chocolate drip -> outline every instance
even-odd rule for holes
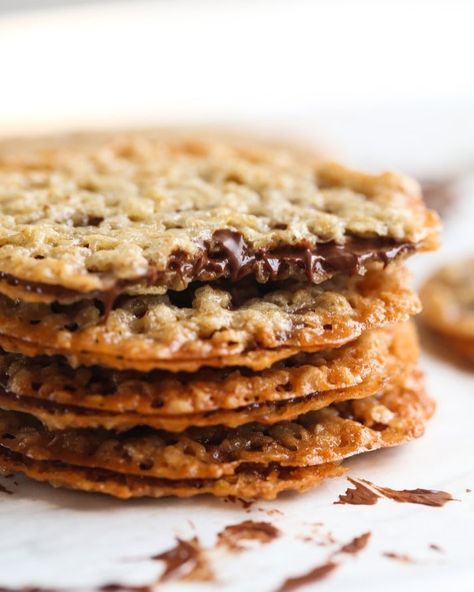
[[[73,301],[79,299],[97,299],[103,303],[106,315],[111,309],[117,297],[129,287],[138,285],[153,286],[161,283],[172,286],[176,285],[176,277],[183,288],[193,281],[207,282],[229,277],[232,282],[237,282],[248,276],[254,276],[261,283],[303,276],[312,283],[336,274],[353,275],[362,272],[367,264],[377,262],[385,265],[416,248],[413,243],[396,241],[390,238],[371,238],[349,237],[341,244],[332,241],[313,245],[307,240],[295,245],[280,246],[270,249],[253,249],[245,240],[242,233],[228,229],[215,230],[211,240],[201,244],[199,254],[193,257],[179,249],[170,255],[166,269],[159,270],[151,263],[146,274],[131,279],[115,280],[111,277],[102,276],[110,285],[108,289],[83,292],[53,284],[25,280],[0,270],[0,280],[11,286],[18,287],[32,294],[43,295],[59,301]]]
[[[399,242],[389,238],[367,238],[349,237],[342,245],[332,241],[325,243],[317,243],[314,247],[308,240],[296,245],[283,246],[272,249],[260,249],[252,252],[241,233],[227,229],[216,230],[213,236],[214,250],[208,247],[208,251],[200,262],[198,275],[207,271],[207,262],[227,273],[234,282],[240,280],[248,275],[255,275],[259,278],[274,281],[288,278],[292,268],[298,268],[305,274],[308,281],[313,283],[317,276],[338,273],[350,275],[360,272],[368,262],[381,262],[385,266],[391,261],[414,248],[413,244],[406,242]]]

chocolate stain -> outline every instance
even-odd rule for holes
[[[222,546],[231,551],[236,552],[241,552],[246,550],[245,545],[241,545],[243,541],[257,541],[263,544],[268,544],[280,535],[280,530],[268,522],[247,520],[240,523],[226,526],[218,535],[218,539],[217,546]]]
[[[208,563],[206,555],[197,537],[195,537],[187,541],[177,538],[177,542],[175,546],[167,551],[156,555],[152,557],[153,560],[165,562],[165,569],[157,582],[163,582],[172,579],[191,581],[210,581],[214,579],[214,575]]]
[[[343,553],[356,555],[366,547],[368,543],[371,536],[371,532],[369,531],[359,536],[354,538],[353,540],[346,544],[342,546],[339,550],[340,553]]]
[[[444,551],[439,545],[433,543],[429,545],[429,548],[434,551],[441,553],[445,552]]]
[[[376,486],[371,484],[376,490],[380,492],[383,496],[400,503],[408,503],[419,504],[434,507],[441,507],[450,501],[455,501],[451,494],[447,492],[436,490],[421,489],[421,488],[410,490],[396,490],[386,487]]]
[[[354,486],[354,488],[347,488],[346,492],[340,495],[338,501],[334,502],[336,504],[365,505],[372,505],[376,504],[380,496],[360,482],[348,477],[348,479]]]
[[[405,563],[414,563],[414,561],[409,555],[392,552],[385,552],[384,551],[383,556],[387,558]]]
[[[285,580],[276,592],[291,592],[303,586],[323,580],[339,566],[336,562],[329,561],[314,568],[301,576],[291,577]]]
[[[340,495],[338,501],[333,503],[338,504],[367,505],[373,505],[377,503],[380,498],[387,498],[400,503],[411,503],[424,505],[434,507],[443,507],[447,502],[455,500],[450,493],[438,490],[423,489],[419,488],[411,490],[397,490],[376,485],[365,479],[356,480],[349,477],[348,479],[356,488],[348,488],[345,493]]]

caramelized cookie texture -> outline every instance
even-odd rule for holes
[[[419,311],[419,301],[408,285],[409,276],[405,269],[395,267],[383,273],[371,271],[363,277],[338,277],[317,286],[292,284],[262,292],[255,283],[226,288],[206,285],[187,295],[189,300],[183,303],[173,301],[171,296],[127,297],[104,318],[94,301],[84,301],[70,306],[23,303],[0,297],[0,346],[7,350],[31,356],[41,354],[65,356],[71,365],[102,365],[115,368],[145,371],[156,369],[195,371],[202,367],[246,366],[255,370],[265,369],[279,360],[293,356],[300,351],[317,351],[338,347],[359,337],[364,331],[396,322],[403,322]]]
[[[192,374],[181,373],[175,374],[159,371],[146,374],[132,371],[119,371],[98,367],[73,369],[59,358],[40,357],[32,359],[18,354],[0,353],[0,389],[14,397],[28,397],[48,402],[118,413],[134,412],[143,415],[172,415],[206,413],[271,402],[279,402],[327,391],[358,386],[370,378],[387,375],[387,365],[405,366],[415,363],[418,353],[417,335],[413,324],[407,323],[366,332],[359,339],[337,349],[305,354],[301,353],[261,372],[239,369],[204,369]]]
[[[222,278],[237,280],[248,275],[260,282],[291,278],[319,283],[338,273],[364,273],[372,263],[402,258],[418,250],[430,250],[437,245],[439,226],[437,215],[425,208],[417,183],[392,172],[372,176],[324,161],[308,152],[281,149],[220,137],[189,137],[179,132],[156,132],[67,137],[0,143],[0,290],[10,298],[36,302],[72,301],[88,297],[110,299],[125,291],[141,294],[182,290],[192,281],[206,282]]]
[[[237,474],[247,466],[261,467],[264,472],[274,466],[296,468],[336,462],[355,454],[383,447],[398,445],[421,435],[427,420],[433,412],[433,402],[425,395],[421,373],[416,370],[403,379],[388,386],[377,396],[332,405],[318,411],[301,415],[296,420],[265,427],[260,424],[248,424],[236,429],[229,429],[219,426],[212,428],[193,428],[179,434],[146,430],[135,430],[121,434],[115,434],[102,430],[79,430],[51,431],[29,416],[3,411],[0,416],[0,447],[34,461],[60,462],[70,466],[105,470],[120,474],[177,480],[184,479],[215,479]]]
[[[258,422],[264,425],[269,425],[285,420],[291,420],[304,413],[325,407],[335,402],[368,397],[377,393],[387,384],[388,379],[395,380],[404,376],[412,370],[418,357],[418,343],[412,327],[408,325],[397,329],[384,354],[377,352],[381,359],[370,366],[371,370],[362,380],[360,376],[351,386],[317,390],[316,383],[311,384],[311,376],[317,377],[317,371],[313,374],[314,366],[309,365],[302,367],[302,381],[292,376],[305,389],[299,393],[287,391],[285,386],[282,393],[277,386],[273,392],[268,391],[268,400],[249,402],[245,405],[232,408],[216,408],[206,411],[190,413],[160,413],[161,409],[152,409],[145,413],[126,411],[110,411],[88,407],[86,401],[81,400],[79,393],[69,397],[70,404],[57,403],[48,398],[28,395],[6,390],[0,391],[0,406],[5,409],[30,413],[39,419],[46,425],[54,429],[63,429],[68,427],[85,428],[102,427],[108,429],[127,429],[139,425],[171,431],[181,431],[192,426],[207,426],[224,425],[230,427],[235,427],[251,422]],[[272,370],[267,373],[271,379]]]
[[[142,497],[152,497],[156,498],[172,496],[186,498],[204,494],[211,494],[217,497],[237,496],[249,500],[260,499],[273,500],[284,491],[304,492],[316,487],[326,478],[339,476],[344,473],[344,469],[334,463],[301,468],[277,467],[243,466],[236,474],[218,479],[194,479],[172,480],[137,476],[96,469],[90,469],[66,464],[61,462],[35,461],[0,446],[0,465],[3,470],[22,473],[38,481],[47,482],[56,487],[106,494],[123,499]]]

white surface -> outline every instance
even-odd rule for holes
[[[474,155],[474,125],[472,59],[474,44],[472,33],[473,2],[240,2],[186,2],[178,1],[102,9],[97,7],[0,20],[0,54],[3,58],[0,99],[0,133],[135,122],[205,120],[253,123],[260,127],[302,134],[315,141],[327,140],[354,162],[372,167],[396,166],[418,174],[434,176],[472,164]],[[367,548],[357,557],[346,557],[341,568],[316,587],[323,592],[425,590],[445,592],[449,586],[465,592],[474,590],[474,494],[465,491],[474,488],[474,376],[425,353],[422,362],[439,408],[424,438],[403,448],[366,455],[348,462],[351,475],[396,488],[429,488],[447,490],[460,500],[437,509],[382,500],[374,507],[333,505],[348,484],[345,478],[333,479],[311,493],[254,506],[249,514],[238,507],[210,499],[119,502],[99,496],[59,491],[21,479],[16,487],[10,479],[2,481],[15,495],[0,494],[0,588],[25,586],[85,589],[111,582],[147,584],[160,574],[161,564],[146,559],[172,546],[175,536],[190,537],[197,533],[205,545],[213,546],[216,533],[228,524],[252,517],[269,520],[281,527],[285,536],[264,548],[238,556],[211,555],[219,583],[211,585],[170,584],[162,590],[272,591],[289,575],[297,575],[324,561],[332,548],[298,540],[298,535],[311,532],[310,523],[324,523],[314,541],[330,530],[340,544],[369,530],[374,534]],[[474,250],[474,187],[465,182],[463,205],[448,219],[444,248],[439,254],[420,256],[413,265],[418,282],[441,260]],[[411,555],[416,563],[404,564],[382,557],[384,550]],[[258,509],[280,509],[285,515],[269,517]],[[441,554],[429,549],[433,542],[445,550]]]

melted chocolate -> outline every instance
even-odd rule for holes
[[[303,586],[317,582],[325,578],[338,567],[337,563],[330,561],[314,568],[305,574],[301,575],[302,576],[291,577],[284,581],[281,586],[277,590],[277,592],[291,592]]]
[[[214,231],[213,240],[214,249],[208,249],[205,261],[201,261],[197,275],[207,270],[207,261],[231,278],[235,282],[249,275],[256,275],[258,279],[275,281],[288,278],[292,268],[300,269],[312,283],[317,275],[340,273],[351,276],[357,273],[369,262],[380,262],[386,265],[391,261],[415,247],[410,243],[397,241],[387,238],[365,238],[349,237],[342,245],[332,241],[313,245],[308,241],[303,241],[298,245],[283,246],[272,249],[259,249],[252,252],[241,233],[227,229]]]
[[[239,552],[245,550],[245,546],[241,544],[244,541],[250,541],[255,540],[263,544],[269,543],[280,535],[280,531],[276,527],[268,522],[247,520],[242,522],[225,527],[218,535],[218,545],[223,546],[232,551]]]
[[[212,281],[229,277],[234,283],[252,274],[260,282],[283,280],[293,275],[304,275],[310,283],[320,276],[339,274],[352,275],[359,273],[369,262],[379,262],[385,266],[391,261],[415,248],[414,244],[407,242],[400,242],[390,238],[370,238],[348,237],[342,245],[333,241],[312,245],[308,240],[296,245],[283,246],[270,249],[253,249],[248,245],[240,232],[227,229],[221,229],[214,232],[212,239],[202,243],[199,255],[193,258],[186,252],[178,250],[171,254],[166,270],[158,272],[152,263],[146,274],[132,279],[122,280],[107,279],[111,286],[108,290],[83,292],[56,285],[21,279],[9,273],[0,271],[0,280],[33,294],[46,296],[61,301],[71,301],[79,299],[97,299],[104,303],[107,315],[115,300],[128,287],[141,284],[152,286],[163,281],[172,283],[173,276],[178,276],[181,282],[185,286],[194,281]]]
[[[343,553],[352,554],[357,554],[366,547],[368,543],[371,536],[371,532],[369,531],[357,537],[356,537],[351,541],[340,548],[339,552]]]

